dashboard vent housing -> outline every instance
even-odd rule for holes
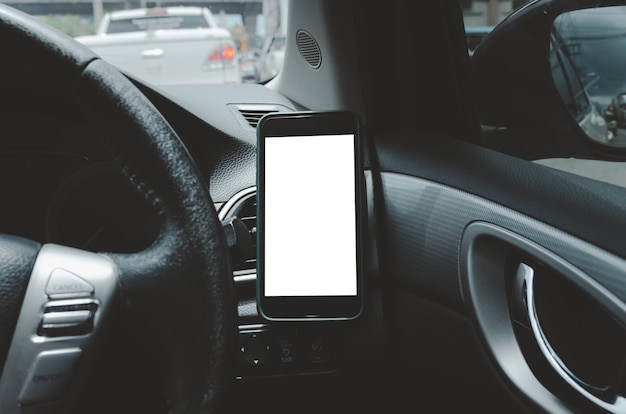
[[[277,104],[230,104],[229,107],[237,118],[242,127],[249,130],[255,130],[262,117],[270,113],[283,112],[292,112],[294,110],[285,106]]]
[[[244,258],[236,257],[231,252],[233,270],[235,275],[250,273],[256,271],[256,228],[257,224],[256,209],[256,190],[252,188],[238,194],[221,209],[219,216],[221,221],[228,220],[237,217],[246,227],[250,235],[254,249],[253,255]]]
[[[251,127],[256,128],[261,118],[266,115],[270,113],[274,113],[277,111],[265,110],[258,110],[252,109],[246,110],[240,109],[240,113]]]
[[[321,65],[322,61],[322,57],[320,48],[318,44],[311,34],[303,30],[299,30],[296,34],[297,44],[298,49],[301,55],[308,65],[314,70],[318,69]]]

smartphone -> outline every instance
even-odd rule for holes
[[[364,177],[358,116],[349,112],[300,112],[270,114],[262,118],[257,128],[257,302],[260,314],[270,320],[343,320],[356,318],[362,311],[362,257],[364,229]]]

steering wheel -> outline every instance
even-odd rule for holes
[[[155,242],[143,251],[131,254],[93,253],[57,245],[42,245],[16,236],[0,235],[0,366],[3,370],[0,382],[0,413],[67,411],[81,392],[80,384],[90,377],[98,359],[99,344],[111,335],[122,335],[122,340],[143,351],[157,378],[158,390],[168,413],[223,412],[233,374],[237,338],[234,288],[223,233],[207,188],[180,139],[152,104],[117,70],[71,38],[10,7],[0,5],[0,60],[3,66],[14,66],[21,79],[43,79],[76,102],[93,123],[106,132],[106,145],[134,185],[159,213],[159,234]]]

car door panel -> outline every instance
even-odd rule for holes
[[[485,406],[481,394],[499,409],[515,407],[525,409],[561,412],[596,409],[597,405],[580,395],[540,354],[530,328],[520,330],[518,326],[528,323],[512,309],[521,302],[515,295],[516,274],[522,262],[541,269],[537,274],[555,274],[551,293],[542,287],[543,305],[537,312],[559,315],[539,318],[552,322],[551,331],[562,317],[570,324],[568,313],[549,304],[553,292],[575,290],[594,312],[590,323],[581,324],[582,329],[592,331],[596,318],[603,319],[595,325],[609,326],[604,319],[616,321],[615,328],[600,335],[622,341],[626,317],[626,265],[623,238],[624,196],[623,189],[553,170],[479,147],[423,131],[401,131],[375,140],[379,172],[381,239],[381,272],[389,278],[390,310],[394,318],[393,339],[399,355],[424,352],[433,356],[437,363],[420,356],[421,362],[402,367],[402,377],[407,379],[415,369],[426,369],[427,377],[446,377],[445,370],[454,368],[460,383],[473,390],[466,403]],[[563,335],[579,340],[586,333],[556,328],[557,333],[546,336],[558,339],[561,355],[566,355],[583,377],[594,376],[595,357],[600,361],[604,348],[590,341],[587,348],[569,346]],[[623,366],[626,353],[611,350],[615,366]],[[408,333],[401,326],[420,326],[420,335]],[[487,355],[487,366],[474,367],[476,358],[483,358]],[[430,324],[415,314],[426,310],[430,315]],[[451,320],[465,318],[472,321],[469,328],[459,321],[452,325]],[[450,391],[458,394],[463,386],[450,382]],[[443,330],[456,325],[460,330],[454,334]],[[522,408],[517,404],[519,395],[526,402]],[[613,388],[621,387],[622,376]],[[501,389],[510,389],[516,397]],[[445,360],[457,361],[451,366]]]
[[[395,173],[382,173],[382,178],[387,224],[387,259],[392,265],[394,279],[407,284],[418,284],[420,288],[434,292],[447,299],[447,303],[458,306],[462,300],[458,277],[459,245],[465,230],[471,223],[480,222],[495,224],[541,246],[546,246],[559,257],[581,270],[620,299],[625,300],[626,261],[568,234],[517,212],[459,190],[417,178]]]
[[[505,206],[564,231],[622,257],[626,257],[626,245],[623,241],[623,236],[626,232],[626,192],[616,186],[546,167],[448,137],[437,132],[418,130],[404,130],[386,133],[375,138],[376,154],[381,171],[398,173],[422,178],[459,189]]]

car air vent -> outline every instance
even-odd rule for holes
[[[256,128],[261,118],[265,115],[270,113],[274,113],[277,111],[265,110],[256,110],[252,109],[248,110],[244,110],[240,109],[240,113],[251,127]]]
[[[223,223],[233,219],[239,219],[246,228],[250,236],[250,240],[253,246],[252,252],[243,254],[242,251],[231,249],[231,261],[235,275],[252,272],[256,270],[256,193],[254,187],[240,193],[231,199],[220,211],[220,219]]]
[[[293,109],[277,104],[230,104],[229,107],[243,127],[249,130],[255,130],[261,118],[268,114],[278,112],[292,112]]]
[[[318,69],[321,65],[322,60],[321,51],[319,46],[315,39],[307,32],[303,30],[299,30],[296,35],[297,41],[297,46],[300,53],[309,66],[313,69]]]

